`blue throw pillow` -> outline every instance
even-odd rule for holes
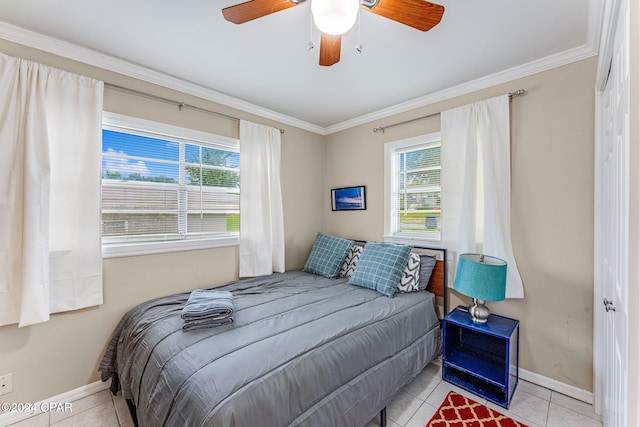
[[[304,266],[303,271],[319,275],[332,279],[338,277],[342,264],[355,241],[319,233],[318,232],[310,254]]]
[[[408,262],[411,252],[411,246],[386,243],[366,242],[364,249],[355,271],[351,278],[349,279],[349,283],[375,290],[388,297],[393,297],[401,277]]]

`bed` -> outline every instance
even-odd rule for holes
[[[426,291],[397,294],[389,298],[375,291],[350,284],[347,278],[330,279],[303,271],[293,271],[231,282],[215,289],[231,291],[235,302],[233,324],[185,332],[180,314],[189,297],[189,293],[171,295],[144,302],[125,314],[113,333],[100,367],[103,380],[111,379],[111,392],[120,392],[127,399],[139,426],[348,426],[361,427],[381,413],[381,424],[386,423],[384,410],[398,392],[440,353],[440,327],[437,312],[446,308],[445,266],[446,250],[414,249],[414,252],[430,253],[437,259]]]

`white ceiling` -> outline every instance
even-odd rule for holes
[[[601,0],[439,0],[446,9],[441,23],[425,33],[365,11],[361,13],[360,35],[357,26],[343,36],[341,62],[331,67],[318,66],[318,48],[308,52],[307,45],[310,39],[310,2],[240,25],[223,20],[221,10],[243,0],[57,0],[1,0],[0,8],[0,37],[52,51],[62,55],[133,75],[153,82],[166,81],[177,87],[188,87],[190,93],[199,92],[209,99],[322,133],[348,127],[391,112],[397,112],[590,56],[596,53],[600,22]],[[354,49],[359,39],[364,48],[360,54]],[[319,45],[319,33],[314,28],[313,41]]]

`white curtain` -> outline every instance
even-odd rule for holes
[[[19,323],[20,327],[47,321],[50,314],[102,304],[102,275],[100,229],[100,210],[101,124],[103,83],[33,62],[0,54],[0,325]]]
[[[281,137],[279,129],[241,120],[240,125],[240,227],[239,272],[240,277],[249,277],[270,274],[274,272],[284,272],[285,267],[284,254],[284,225],[280,179],[281,147]]]
[[[500,258],[508,262],[506,298],[523,298],[523,286],[512,248],[510,226],[510,196],[511,192],[510,155],[510,123],[508,94],[446,111],[441,114],[442,163],[442,244],[451,251],[447,257],[450,261],[449,272],[455,272],[458,256],[462,253],[482,253]],[[453,283],[453,274],[449,274],[449,286]]]

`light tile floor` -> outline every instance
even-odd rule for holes
[[[434,362],[427,366],[424,371],[402,390],[387,409],[387,426],[392,427],[424,427],[440,405],[447,393],[453,390],[527,425],[531,427],[602,427],[601,417],[595,413],[592,406],[585,403],[522,380],[519,381],[514,397],[508,411],[441,380],[441,366]],[[134,427],[123,397],[111,395],[110,391],[106,390],[73,402],[73,413],[44,413],[12,425],[12,427],[83,427],[87,426],[104,427]],[[375,427],[379,425],[379,418],[377,417],[365,427]]]

